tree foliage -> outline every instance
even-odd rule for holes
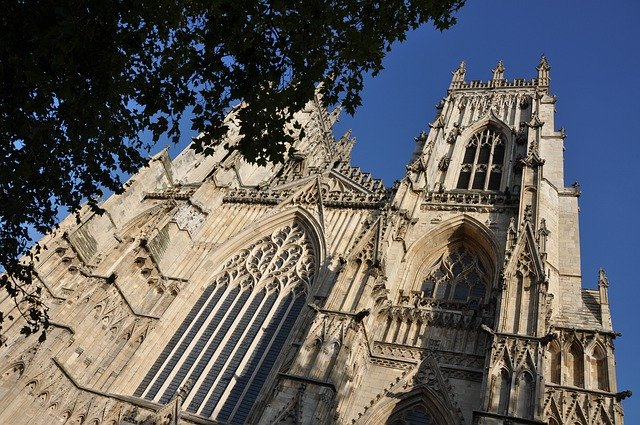
[[[29,333],[48,323],[45,308],[39,304],[39,294],[29,285],[34,277],[32,263],[39,246],[20,261],[30,244],[29,229],[44,233],[54,226],[60,206],[74,212],[84,201],[99,212],[98,201],[105,191],[121,191],[120,175],[134,172],[145,164],[145,153],[163,134],[177,142],[181,117],[192,110],[192,129],[204,135],[196,140],[195,150],[210,154],[227,130],[224,120],[233,102],[243,102],[237,113],[242,139],[236,147],[251,162],[281,161],[292,143],[293,114],[311,99],[318,84],[322,82],[323,100],[328,105],[339,103],[351,114],[360,103],[364,75],[382,70],[382,60],[395,41],[403,40],[407,32],[429,21],[442,30],[455,23],[454,14],[465,0],[313,0],[283,1],[230,0],[148,1],[118,0],[16,0],[4,3],[0,25],[0,228],[0,261],[6,272],[0,282],[13,298],[26,297],[24,313],[27,323],[24,332]]]

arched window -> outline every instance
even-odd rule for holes
[[[582,349],[578,343],[574,342],[569,349],[569,351],[566,357],[567,361],[566,363],[567,371],[570,375],[568,381],[569,385],[577,387],[584,387],[584,362]]]
[[[468,142],[465,151],[461,167],[457,185],[457,189],[495,190],[499,190],[502,176],[505,153],[505,140],[500,131],[492,127],[486,127],[481,131],[474,134]]]
[[[590,372],[592,387],[600,390],[609,391],[606,357],[604,350],[600,346],[596,346],[590,360]]]
[[[392,415],[387,422],[388,425],[435,425],[436,423],[424,405],[418,404],[402,410],[399,412]]]
[[[488,285],[488,273],[477,256],[464,246],[460,246],[443,255],[433,267],[422,283],[423,297],[441,300],[451,300],[457,302],[465,302],[473,300],[479,304],[484,300]]]
[[[181,387],[185,392],[183,406],[189,412],[225,423],[240,424],[244,423],[262,388],[304,304],[306,288],[312,280],[315,266],[313,248],[301,226],[293,225],[284,228],[240,251],[227,262],[212,284],[206,288],[142,381],[134,395],[164,404],[172,399]]]

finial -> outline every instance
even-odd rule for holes
[[[462,61],[456,70],[453,71],[452,74],[453,75],[451,83],[450,88],[458,87],[464,82],[466,71],[466,66],[464,61]]]
[[[545,55],[542,54],[539,64],[537,67],[538,73],[538,84],[542,86],[548,86],[550,81],[549,72],[551,68]]]
[[[502,60],[500,60],[497,64],[495,69],[492,69],[493,75],[493,80],[504,80],[504,74],[505,68]]]
[[[604,269],[602,268],[600,268],[598,272],[599,274],[598,281],[598,285],[602,287],[607,287],[609,286],[609,282]]]
[[[544,70],[549,71],[551,68],[548,62],[548,61],[547,57],[543,54],[542,53],[540,60],[537,70]]]

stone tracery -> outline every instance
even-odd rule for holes
[[[459,246],[441,257],[424,280],[421,287],[424,297],[445,300],[449,300],[461,302],[474,301],[478,304],[482,304],[486,292],[489,279],[487,271],[477,257],[466,246]]]
[[[243,423],[304,303],[305,296],[315,271],[314,249],[301,225],[295,224],[280,229],[241,250],[228,260],[211,285],[207,287],[142,382],[135,395],[165,404],[174,397],[179,386],[190,380],[193,384],[184,402],[187,411],[206,417],[213,417],[231,423]]]

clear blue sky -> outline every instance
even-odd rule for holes
[[[350,127],[357,140],[352,162],[389,184],[402,177],[415,144],[413,138],[435,118],[435,106],[446,93],[453,69],[464,59],[467,65],[467,79],[489,79],[497,60],[504,60],[507,78],[533,78],[541,53],[546,54],[551,65],[551,91],[558,96],[556,126],[566,128],[565,175],[566,185],[578,180],[582,187],[580,222],[581,234],[583,287],[596,287],[598,267],[604,267],[609,275],[614,328],[624,335],[616,340],[618,390],[630,389],[637,394],[623,402],[626,425],[640,424],[640,367],[637,362],[640,351],[640,326],[636,325],[640,292],[634,267],[640,263],[640,233],[635,219],[640,203],[634,172],[639,169],[640,153],[639,126],[640,99],[640,1],[520,1],[468,0],[468,4],[458,13],[458,25],[442,33],[426,27],[411,34],[406,42],[396,45],[385,61],[386,69],[377,78],[366,80],[362,106],[354,117],[343,116],[335,131],[338,137]]]

